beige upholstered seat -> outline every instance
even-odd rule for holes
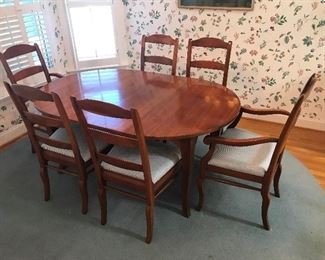
[[[256,145],[242,147],[225,145],[218,144],[208,164],[211,165],[235,171],[239,171],[258,176],[263,177],[268,168],[276,145],[276,143],[265,143]],[[255,133],[249,132],[239,128],[230,128],[221,136],[227,138],[242,139],[255,137],[259,137]]]
[[[148,143],[147,150],[148,148],[148,154],[151,171],[152,182],[155,183],[159,181],[181,158],[180,150],[174,145],[170,143],[164,143],[153,141]],[[112,149],[108,154],[113,157],[118,158],[124,161],[127,161],[139,164],[141,163],[141,159],[139,149],[135,148],[132,149],[115,145]],[[109,164],[105,162],[102,162],[102,167],[107,170],[138,179],[144,180],[143,172],[135,171],[117,167]]]
[[[79,147],[81,158],[85,161],[91,160],[91,156],[86,141],[79,125],[75,124],[71,126],[74,133]],[[68,149],[62,149],[52,146],[46,144],[42,144],[42,148],[47,150],[61,154],[70,157],[74,158],[74,154],[72,150]],[[69,142],[69,138],[67,133],[65,129],[63,128],[58,128],[50,137],[50,139],[52,139],[60,141]],[[107,144],[100,142],[95,142],[96,146],[98,150],[103,150],[106,146],[107,148]]]

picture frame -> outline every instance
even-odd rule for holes
[[[254,2],[254,0],[178,0],[178,4],[179,8],[183,8],[208,9],[215,9],[234,10],[253,10]]]

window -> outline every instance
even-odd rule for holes
[[[40,0],[0,0],[0,51],[3,51],[9,47],[16,44],[23,43],[38,44],[44,57],[46,63],[49,68],[53,67],[53,63],[52,54],[50,46],[43,13],[40,4]],[[25,55],[9,61],[9,64],[12,70],[15,71],[31,65],[39,63],[36,53],[32,56]],[[2,78],[5,78],[4,71],[1,71],[0,78],[0,98],[7,95],[7,94],[2,85]]]
[[[119,12],[119,3],[114,3],[122,1],[102,0],[66,0],[66,10],[69,22],[71,41],[73,46],[75,61],[77,69],[96,67],[104,67],[102,66],[121,64],[121,49],[117,48],[117,46],[121,47],[120,42],[120,38],[116,33],[116,31],[121,31],[117,28],[124,25],[118,20]],[[124,27],[121,32],[125,31]]]

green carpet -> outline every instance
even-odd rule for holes
[[[28,140],[24,139],[10,147],[0,154],[0,259],[159,259],[321,259],[325,259],[325,193],[316,182],[306,168],[289,153],[285,153],[283,164],[283,173],[281,181],[281,198],[272,197],[269,214],[272,231],[265,231],[261,225],[260,211],[261,199],[258,192],[240,189],[212,182],[206,182],[206,201],[202,211],[198,212],[193,209],[189,220],[181,215],[181,205],[179,179],[158,198],[155,209],[154,237],[152,242],[149,246],[143,242],[145,234],[145,224],[144,203],[131,200],[114,193],[108,193],[108,222],[106,226],[100,225],[99,207],[96,194],[95,175],[89,177],[89,213],[85,216],[80,214],[80,196],[76,178],[50,173],[52,196],[49,202],[43,202],[43,193],[38,168],[38,163],[35,155],[31,154]],[[193,185],[191,202],[193,207],[197,201],[197,190]],[[195,177],[198,168],[196,162]]]

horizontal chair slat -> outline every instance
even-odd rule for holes
[[[118,118],[127,119],[131,119],[132,117],[130,111],[124,109],[117,106],[113,104],[107,103],[103,103],[99,101],[86,99],[84,100],[79,100],[78,103],[81,109],[86,111],[100,115]]]
[[[144,60],[146,61],[144,62],[157,63],[167,65],[172,65],[173,61],[172,59],[160,56],[145,56]]]
[[[28,120],[30,120],[33,125],[36,124],[39,126],[42,126],[48,128],[63,128],[64,126],[62,122],[58,119],[47,117],[48,116],[34,114],[30,112],[25,112],[25,116],[26,116]]]
[[[37,135],[36,138],[40,143],[43,143],[57,148],[64,149],[72,150],[72,145],[70,143],[59,141],[60,140],[50,139],[50,138]]]
[[[210,69],[223,70],[225,69],[225,65],[221,63],[213,61],[197,60],[195,61],[191,61],[191,67],[203,68]]]
[[[145,39],[146,42],[153,43],[161,44],[174,45],[177,40],[173,39],[171,36],[165,35],[153,34],[155,35],[146,36]]]
[[[138,141],[134,138],[127,137],[118,135],[113,133],[104,132],[94,129],[89,129],[90,134],[93,138],[102,140],[103,141],[108,144],[116,144],[128,147],[138,147]]]
[[[125,161],[117,158],[112,157],[108,155],[100,154],[98,154],[98,157],[100,160],[117,167],[130,170],[142,172],[143,170],[143,169],[142,165],[134,163],[129,161]]]
[[[217,46],[219,47],[217,48],[222,48],[226,49],[229,47],[229,43],[228,42],[224,42],[223,40],[215,38],[211,38],[205,37],[206,38],[197,39],[199,40],[194,40],[191,42],[192,46],[212,48],[214,48]]]
[[[26,68],[25,68],[21,70],[14,74],[14,77],[17,82],[27,77],[29,77],[41,72],[43,72],[43,70],[42,66],[34,66]]]
[[[22,55],[35,51],[36,51],[35,46],[30,45],[26,44],[19,44],[8,48],[5,53],[4,55],[5,59],[9,59]],[[19,47],[19,48],[16,47],[20,46]]]

